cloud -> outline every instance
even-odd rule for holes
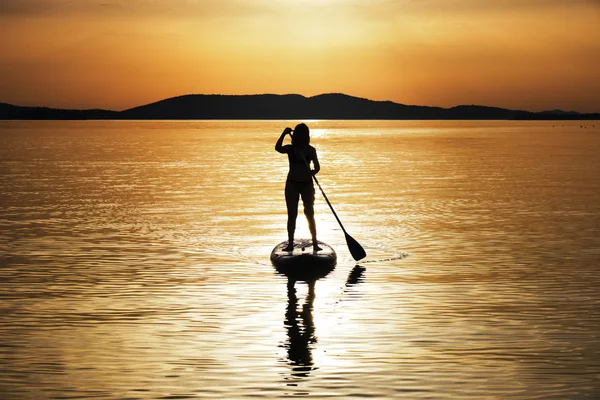
[[[99,13],[97,12],[129,16],[211,16],[216,14],[237,15],[244,15],[263,11],[276,3],[265,0],[179,0],[175,1],[167,0],[88,0],[83,1],[67,0],[1,0],[0,5],[0,16],[48,16]]]
[[[127,17],[177,17],[207,19],[212,17],[249,18],[259,15],[266,16],[295,15],[300,19],[319,19],[333,15],[352,15],[355,19],[368,20],[394,20],[415,14],[420,15],[463,12],[471,13],[505,11],[519,11],[552,7],[575,7],[583,5],[591,5],[600,11],[600,0],[369,0],[183,0],[0,0],[0,17],[20,16],[25,17],[50,17],[92,15],[103,15]]]
[[[416,13],[420,14],[461,13],[488,13],[502,11],[520,12],[524,11],[539,10],[558,7],[576,7],[584,5],[589,5],[594,6],[600,9],[600,0],[373,0],[369,2],[355,0],[351,3],[358,12],[365,17],[377,17],[386,19],[392,17],[401,17],[408,14]]]

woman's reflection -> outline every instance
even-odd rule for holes
[[[288,302],[284,321],[284,325],[287,331],[288,338],[283,347],[287,349],[289,363],[292,365],[292,376],[298,378],[308,377],[311,371],[316,369],[311,353],[317,341],[315,334],[315,327],[313,317],[313,306],[316,295],[315,292],[315,285],[318,278],[307,280],[298,280],[288,274],[287,290],[288,296]],[[357,265],[350,271],[342,295],[364,279],[365,268]],[[299,308],[296,284],[298,282],[306,282],[308,286],[308,292],[304,304]]]
[[[308,286],[308,294],[305,302],[299,310],[298,307],[298,298],[296,293],[295,280],[288,278],[288,305],[286,311],[284,323],[288,334],[288,340],[284,346],[288,352],[288,358],[293,368],[292,376],[299,377],[307,377],[313,368],[313,363],[311,351],[313,344],[317,342],[312,312],[315,295],[315,280],[307,282]]]

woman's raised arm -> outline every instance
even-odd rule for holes
[[[285,146],[283,146],[283,141],[286,135],[289,134],[291,135],[292,129],[288,127],[284,129],[284,130],[277,141],[274,149],[280,153],[286,153],[285,148]]]

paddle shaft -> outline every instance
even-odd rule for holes
[[[330,208],[340,227],[344,233],[344,234],[348,234],[347,233],[345,229],[333,207],[318,181],[316,177],[316,176],[311,174],[312,177],[315,182],[319,188],[325,200]]]

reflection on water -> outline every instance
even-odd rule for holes
[[[304,283],[307,285],[308,291],[305,297],[305,301],[299,308],[299,303],[296,286],[300,282],[293,278],[288,277],[287,286],[288,303],[286,310],[284,322],[287,332],[287,339],[283,346],[287,351],[287,359],[292,368],[291,375],[292,379],[288,386],[298,386],[297,380],[309,377],[311,371],[318,368],[313,361],[312,352],[318,341],[315,332],[315,325],[313,315],[313,305],[316,295],[315,290],[315,286],[317,279],[309,279]],[[364,279],[365,268],[357,264],[350,272],[345,284],[345,288],[342,294],[350,290]]]
[[[16,122],[0,123],[0,399],[81,398],[276,398],[303,395],[319,398],[450,398],[595,399],[600,391],[600,211],[600,124],[584,129],[578,123],[476,121],[309,121],[322,168],[318,178],[348,232],[364,246],[369,256],[356,267],[337,222],[319,194],[315,205],[319,238],[336,249],[339,264],[326,277],[312,282],[291,282],[269,264],[271,248],[286,238],[286,213],[283,192],[288,163],[272,150],[281,129],[297,121],[141,121]],[[299,218],[297,237],[310,236],[305,222]]]
[[[288,358],[293,368],[292,376],[297,377],[307,377],[314,366],[311,353],[312,347],[317,341],[315,334],[315,329],[312,312],[313,312],[313,304],[315,297],[315,281],[307,282],[308,288],[308,294],[306,298],[306,302],[302,305],[300,310],[298,310],[298,300],[295,285],[296,281],[288,280],[287,291],[288,289],[288,304],[284,324],[287,330],[288,340],[284,346],[287,350],[288,354]]]

